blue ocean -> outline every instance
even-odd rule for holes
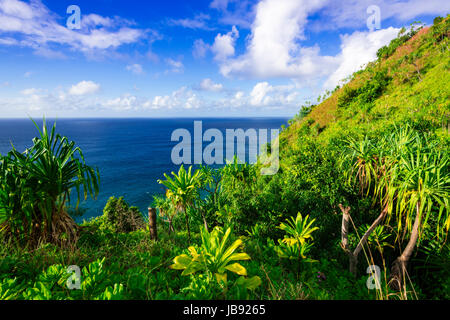
[[[163,173],[169,173],[178,169],[177,165],[173,164],[171,158],[172,148],[177,145],[179,141],[171,141],[172,132],[177,129],[187,129],[193,137],[194,119],[182,118],[178,119],[56,119],[57,132],[76,142],[83,152],[87,164],[99,168],[101,181],[100,194],[96,200],[88,200],[81,203],[80,207],[84,214],[79,220],[86,219],[100,215],[109,197],[114,196],[123,196],[129,204],[137,206],[144,214],[152,201],[154,195],[164,194],[163,186],[156,181],[164,178]],[[5,154],[10,150],[12,144],[18,151],[23,151],[32,145],[32,139],[38,136],[38,132],[32,121],[28,119],[0,119],[0,154]],[[226,129],[268,129],[280,129],[281,125],[287,125],[288,118],[208,118],[204,119],[195,119],[195,121],[202,121],[203,132],[210,128],[219,129],[225,138]],[[54,120],[47,120],[48,124],[53,124]],[[36,123],[42,126],[42,120]],[[209,143],[204,142],[203,148]]]

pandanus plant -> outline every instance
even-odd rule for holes
[[[405,128],[397,129],[391,134],[384,137],[378,143],[377,149],[373,146],[373,150],[360,148],[366,156],[353,152],[349,158],[354,160],[354,165],[349,169],[351,177],[356,177],[363,183],[362,189],[370,188],[370,195],[382,208],[381,214],[377,217],[363,236],[354,252],[350,252],[346,235],[348,231],[349,209],[340,206],[343,213],[342,232],[343,246],[350,256],[350,270],[356,273],[357,256],[371,234],[384,219],[389,223],[393,221],[397,230],[397,235],[403,234],[399,242],[403,239],[409,239],[408,243],[400,256],[394,263],[392,270],[392,279],[396,280],[394,287],[398,288],[402,281],[407,264],[420,237],[421,231],[431,220],[436,227],[436,236],[438,237],[448,233],[450,222],[448,203],[450,186],[450,174],[448,168],[448,153],[446,149],[439,151],[439,147],[435,141],[431,140],[425,135],[413,131],[410,127],[406,126]],[[368,173],[361,179],[361,172]],[[365,144],[366,137],[361,144]]]
[[[401,247],[403,240],[409,239],[400,256],[394,261],[391,272],[391,286],[396,289],[400,289],[403,283],[407,265],[421,237],[423,229],[431,222],[436,227],[434,236],[441,239],[448,233],[450,222],[448,203],[450,187],[450,173],[448,169],[448,152],[445,148],[441,151],[437,141],[424,134],[413,132],[411,128],[396,129],[385,141],[386,174],[382,176],[378,184],[378,193],[383,204],[388,208],[387,223],[393,220],[394,226],[397,230],[397,240]]]
[[[0,173],[0,181],[2,193],[0,195],[0,229],[17,238],[33,242],[41,240],[55,243],[72,242],[77,239],[77,227],[74,221],[67,213],[66,206],[71,200],[71,192],[75,190],[77,197],[77,207],[82,199],[87,199],[88,195],[95,198],[99,191],[99,172],[86,165],[82,151],[66,138],[56,133],[56,123],[49,132],[44,118],[42,130],[34,123],[39,132],[40,136],[33,139],[33,145],[22,154],[14,148],[1,160]]]
[[[450,179],[448,151],[436,152],[419,146],[415,152],[403,155],[392,168],[391,180],[388,187],[388,201],[395,204],[395,223],[399,237],[409,239],[401,254],[395,261],[392,267],[391,276],[393,287],[399,289],[403,282],[407,265],[417,244],[421,237],[424,229],[431,220],[436,227],[435,236],[442,239],[448,232],[450,225],[449,205]]]
[[[366,189],[367,196],[379,177],[379,165],[376,147],[368,137],[365,137],[360,141],[351,138],[346,141],[346,152],[344,156],[344,164],[348,167],[345,172],[349,183],[354,184],[358,186],[361,194],[363,194]]]
[[[380,187],[380,179],[386,175],[386,160],[384,157],[381,145],[373,143],[367,136],[361,140],[349,139],[345,141],[346,147],[342,163],[347,180],[350,185],[356,185],[362,195],[371,196],[376,203],[380,195],[382,196],[384,189]],[[385,218],[389,209],[386,204],[382,199],[382,209],[380,213],[364,234],[353,252],[349,247],[348,239],[350,216],[350,207],[345,207],[340,204],[339,206],[343,214],[341,230],[341,245],[344,250],[349,256],[350,272],[355,274],[358,262],[358,257],[372,232],[376,229]]]
[[[173,178],[164,173],[166,180],[158,180],[158,183],[163,184],[167,188],[166,197],[172,201],[178,212],[183,212],[185,216],[186,226],[188,233],[189,241],[191,240],[188,211],[187,208],[193,206],[194,202],[198,199],[199,195],[198,189],[201,183],[201,173],[198,169],[192,174],[192,166],[186,171],[182,164],[177,174],[173,172],[172,173]]]

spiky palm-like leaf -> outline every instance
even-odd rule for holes
[[[56,133],[56,124],[49,131],[44,118],[42,130],[34,123],[40,134],[38,138],[33,139],[33,145],[22,154],[14,148],[0,161],[0,185],[4,191],[0,198],[0,225],[11,234],[19,238],[36,241],[40,239],[46,241],[59,242],[59,238],[63,234],[70,238],[75,237],[75,224],[65,210],[66,203],[70,201],[71,191],[75,189],[77,196],[77,207],[81,199],[86,199],[88,195],[96,197],[99,190],[99,172],[86,165],[82,151],[71,141]]]
[[[187,207],[192,205],[199,197],[199,192],[198,188],[201,186],[202,180],[201,175],[202,175],[201,171],[197,170],[192,174],[192,166],[190,166],[187,172],[182,164],[177,174],[172,171],[172,177],[164,173],[166,180],[158,180],[158,183],[162,184],[168,188],[167,190],[166,197],[171,200],[177,212],[184,212],[186,221],[186,227],[188,231],[189,239],[190,240],[189,218],[188,216]]]
[[[189,254],[182,254],[174,258],[174,264],[169,267],[176,270],[183,270],[182,275],[189,275],[199,271],[205,271],[215,276],[218,282],[227,282],[227,277],[226,270],[241,276],[247,276],[247,270],[239,263],[234,261],[250,260],[250,256],[243,252],[236,252],[238,248],[242,245],[242,240],[238,239],[228,246],[231,230],[229,227],[224,233],[221,227],[215,227],[210,233],[204,228],[201,229],[201,236],[202,244],[198,249],[193,246],[188,248]],[[253,287],[256,282],[260,284],[260,279],[253,277],[251,282]]]
[[[315,261],[306,258],[306,254],[309,252],[313,245],[309,240],[313,240],[312,233],[320,228],[313,226],[315,219],[310,220],[308,215],[303,218],[299,212],[294,220],[293,216],[285,222],[287,223],[281,223],[278,228],[286,232],[288,234],[281,240],[279,240],[279,245],[276,249],[281,258],[298,259],[302,258],[305,261]]]
[[[436,236],[442,235],[443,232],[448,232],[450,224],[449,208],[450,174],[448,167],[449,163],[448,152],[438,152],[434,154],[427,152],[423,152],[419,147],[414,153],[406,154],[402,156],[399,160],[392,168],[391,179],[388,188],[388,201],[395,205],[395,212],[397,231],[411,231],[413,221],[418,214],[422,222],[420,228],[422,230],[432,216],[436,224]]]
[[[197,188],[200,183],[200,178],[201,172],[197,170],[192,174],[192,166],[189,167],[187,172],[182,164],[177,174],[173,172],[171,173],[173,178],[166,174],[164,174],[166,180],[158,180],[159,183],[167,187],[169,191],[168,198],[172,199],[183,211],[185,209],[186,205],[190,205],[198,196],[198,192]]]
[[[311,219],[313,220],[308,221],[310,215],[308,215],[303,218],[299,212],[294,220],[292,216],[290,220],[286,220],[286,223],[281,223],[278,228],[286,232],[289,235],[283,239],[283,242],[293,245],[299,242],[303,245],[307,239],[313,239],[312,234],[314,231],[320,229],[317,227],[312,227],[316,219]]]

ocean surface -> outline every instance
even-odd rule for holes
[[[226,129],[268,129],[280,129],[281,125],[287,125],[287,118],[223,118],[191,119],[60,119],[56,120],[57,132],[76,142],[83,152],[87,164],[99,169],[101,178],[100,193],[97,200],[88,200],[81,203],[80,207],[84,214],[78,221],[101,215],[108,198],[112,196],[123,196],[130,205],[135,205],[145,214],[149,205],[152,203],[153,195],[162,195],[165,188],[156,181],[164,178],[163,174],[178,170],[178,165],[173,164],[171,158],[172,148],[177,145],[180,141],[171,141],[172,132],[177,129],[187,129],[192,135],[192,158],[194,155],[193,142],[194,121],[202,121],[203,132],[210,128],[218,129],[222,132],[225,144]],[[11,148],[11,144],[21,152],[32,145],[32,139],[38,136],[38,131],[30,119],[0,119],[0,154],[6,154]],[[48,119],[47,122],[50,126],[55,120]],[[247,142],[246,149],[247,158],[249,149]],[[203,148],[210,142],[203,142]],[[36,122],[41,126],[42,120]],[[268,136],[270,141],[270,130]]]

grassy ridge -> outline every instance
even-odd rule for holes
[[[388,57],[382,57],[375,61],[368,64],[366,68],[353,74],[350,80],[344,86],[336,88],[331,96],[319,104],[313,107],[310,113],[300,121],[294,118],[290,127],[282,134],[281,138],[294,142],[298,132],[306,127],[320,131],[321,135],[320,140],[326,140],[342,132],[351,133],[362,133],[380,130],[393,124],[408,121],[416,123],[429,123],[435,128],[442,126],[446,128],[449,120],[450,100],[450,58],[448,48],[449,18],[434,26],[421,29],[408,40],[396,48],[393,54]],[[362,100],[355,96],[355,91],[366,92],[374,87],[380,87],[379,97],[375,95],[370,99]],[[437,29],[447,36],[439,42],[435,33]],[[387,80],[385,84],[380,82]]]

